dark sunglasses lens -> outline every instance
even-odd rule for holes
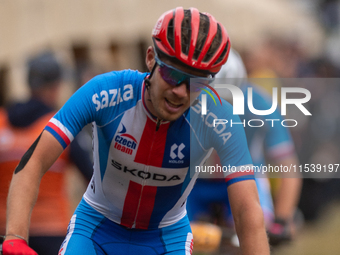
[[[178,85],[187,79],[187,77],[179,72],[167,66],[160,66],[159,70],[162,77],[165,81],[171,85],[175,86]]]
[[[196,92],[200,91],[206,87],[208,83],[208,85],[213,82],[214,79],[202,78],[192,78],[194,77],[171,67],[162,62],[158,59],[157,62],[159,66],[159,69],[162,79],[172,86],[176,86],[181,84],[183,82],[187,84],[187,88],[192,92]]]

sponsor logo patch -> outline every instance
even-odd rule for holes
[[[136,149],[137,145],[137,140],[131,135],[127,133],[126,134],[126,129],[124,125],[122,123],[122,129],[116,136],[114,140],[115,140],[114,148],[130,155],[132,155],[133,151]]]

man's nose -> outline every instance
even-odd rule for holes
[[[186,82],[183,82],[179,85],[175,86],[172,90],[172,92],[178,96],[178,97],[182,98],[187,97],[188,93],[187,86]]]

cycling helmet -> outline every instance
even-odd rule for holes
[[[220,71],[216,74],[215,78],[223,78],[220,80],[214,80],[218,83],[235,85],[239,87],[247,80],[247,74],[246,69],[242,60],[239,54],[233,49],[231,49],[229,55],[227,62],[222,67]],[[221,88],[216,88],[217,93],[223,98],[228,101],[232,100],[232,95],[230,90]]]
[[[226,30],[220,22],[217,22],[213,16],[207,13],[200,13],[196,8],[184,9],[178,6],[177,8],[164,13],[158,20],[152,32],[152,36],[156,52],[160,57],[164,56],[169,58],[173,61],[196,70],[198,69],[208,74],[216,74],[227,60],[230,48],[230,40]]]
[[[53,53],[49,51],[45,51],[35,56],[28,60],[27,64],[28,68],[28,83],[31,89],[35,89],[53,84],[53,82],[58,81],[62,79],[62,69],[61,65],[57,60]]]
[[[227,78],[229,83],[230,83],[239,87],[247,78],[247,74],[246,69],[241,57],[240,56],[236,50],[232,49],[231,48],[228,59],[225,65],[223,65],[221,69],[215,77],[218,78]]]

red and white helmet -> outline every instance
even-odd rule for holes
[[[191,8],[185,11],[181,6],[166,12],[159,18],[152,32],[152,35],[156,52],[178,60],[191,68],[198,69],[210,74],[216,74],[227,60],[230,48],[230,40],[226,30],[223,25],[219,22],[211,15],[207,13],[201,13],[195,8]],[[207,25],[201,25],[203,19]],[[184,22],[185,15],[187,21]]]

